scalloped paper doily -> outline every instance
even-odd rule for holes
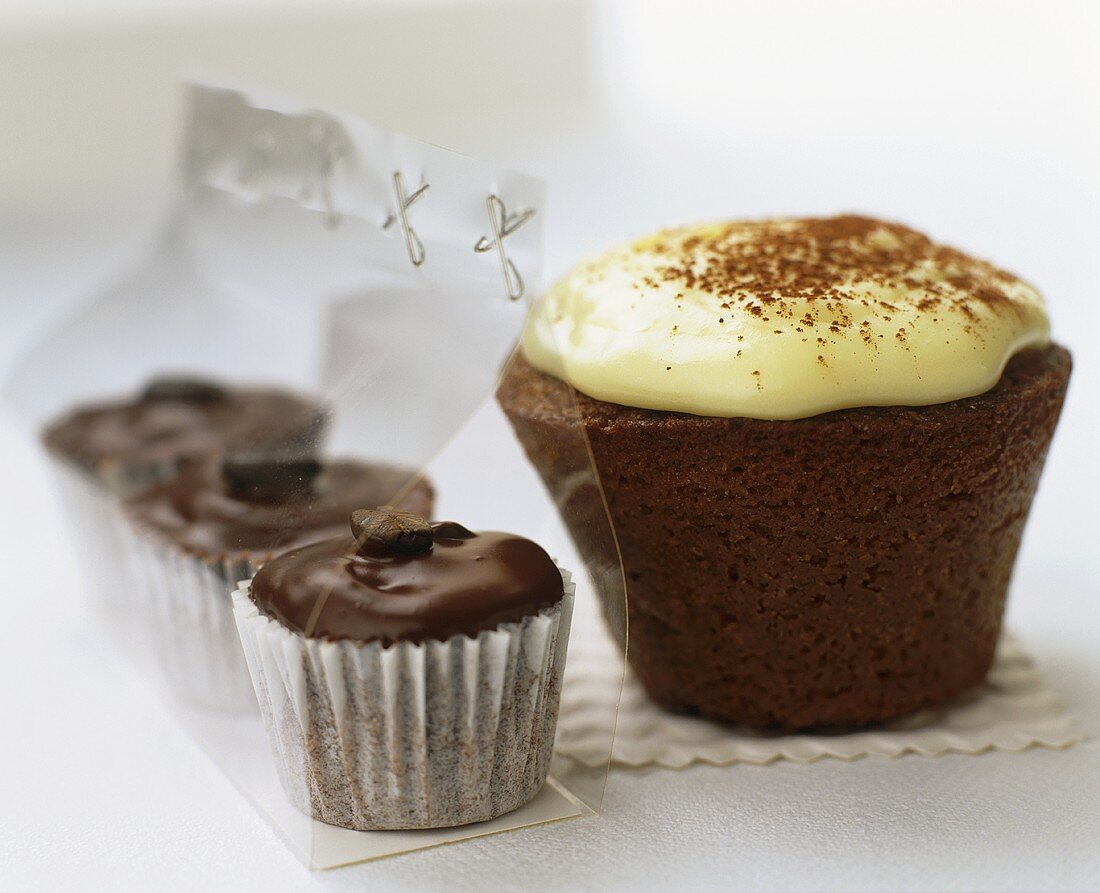
[[[765,764],[780,760],[809,762],[824,758],[851,760],[866,756],[895,757],[908,753],[935,756],[951,753],[977,754],[989,751],[1020,751],[1033,747],[1066,748],[1085,739],[1082,730],[1053,691],[1046,686],[1031,659],[1012,635],[1003,637],[985,687],[945,707],[926,711],[881,727],[842,734],[770,734],[667,713],[648,700],[639,682],[627,671],[619,708],[612,760],[614,766],[683,768],[697,762],[718,765],[740,763]],[[557,749],[589,766],[606,763],[606,709],[620,683],[622,664],[611,643],[595,624],[586,624],[570,646],[567,686],[563,690]]]

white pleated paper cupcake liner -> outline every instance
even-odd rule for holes
[[[219,558],[201,558],[132,522],[123,527],[122,541],[143,602],[142,613],[147,617],[155,656],[170,690],[181,702],[208,709],[235,713],[256,712],[256,699],[233,615],[232,594],[239,581],[253,576],[266,556],[226,556]]]
[[[303,812],[326,823],[359,830],[408,829],[455,826],[493,819],[530,801],[545,783],[553,747],[575,588],[564,569],[565,596],[560,604],[516,623],[506,623],[475,637],[457,635],[443,642],[381,644],[306,638],[261,613],[250,598],[247,582],[234,593],[234,613],[281,780],[290,800]]]
[[[143,602],[137,581],[132,576],[124,542],[127,525],[122,513],[121,502],[125,495],[144,485],[151,476],[170,474],[174,466],[165,464],[161,467],[140,469],[129,475],[116,468],[97,473],[51,456],[50,464],[69,528],[69,540],[74,543],[82,580],[97,613],[110,622],[140,626],[143,622]]]

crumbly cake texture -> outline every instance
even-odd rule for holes
[[[593,551],[583,533],[604,510],[595,487],[572,493],[558,444],[572,442],[583,423],[620,547],[628,587],[629,661],[652,699],[670,709],[760,728],[788,730],[863,726],[944,702],[981,683],[992,661],[1015,556],[1068,383],[1072,360],[1065,349],[1053,345],[1021,352],[1010,361],[995,388],[977,396],[932,406],[850,408],[792,422],[746,418],[714,418],[628,407],[589,398],[533,367],[518,353],[505,373],[497,396],[528,456],[558,501],[583,557]],[[613,629],[623,636],[615,605],[608,606]]]
[[[608,251],[576,266],[536,303],[522,339],[525,356],[536,366],[595,398],[624,405],[718,417],[801,418],[841,408],[878,405],[927,405],[975,395],[994,386],[1008,359],[1022,348],[1049,343],[1049,325],[1042,296],[1019,277],[901,225],[853,214],[838,217],[724,222],[662,231]]]
[[[518,623],[506,623],[473,637],[459,635],[442,642],[363,643],[309,638],[292,631],[258,611],[246,588],[234,593],[234,610],[247,660],[283,787],[296,808],[322,822],[358,830],[388,830],[451,827],[493,819],[530,801],[545,783],[552,753],[574,596],[565,573],[566,593],[560,603]]]

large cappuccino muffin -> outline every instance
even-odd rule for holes
[[[604,507],[594,487],[575,491],[559,446],[564,431],[583,424],[618,540],[628,583],[630,664],[652,698],[668,708],[766,729],[837,728],[875,723],[947,701],[982,683],[992,661],[1015,556],[1068,383],[1071,357],[1051,342],[1043,300],[1033,288],[1010,274],[900,226],[860,217],[723,223],[662,232],[582,264],[538,303],[497,395],[522,444],[560,504],[582,552],[593,550],[581,533]]]

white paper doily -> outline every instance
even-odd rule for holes
[[[843,734],[770,734],[667,713],[648,700],[639,682],[628,671],[622,693],[611,763],[622,766],[682,768],[698,762],[720,765],[739,763],[764,764],[779,760],[808,762],[827,757],[850,760],[865,756],[895,757],[907,753],[935,756],[950,753],[978,754],[988,750],[1019,751],[1036,746],[1062,749],[1083,740],[1084,734],[1053,691],[1046,686],[1030,658],[1012,635],[1003,637],[985,688],[942,709],[925,711],[886,726]],[[557,746],[564,753],[590,766],[606,763],[606,706],[620,683],[622,666],[608,637],[594,624],[584,623],[571,643],[566,685],[563,692]]]

